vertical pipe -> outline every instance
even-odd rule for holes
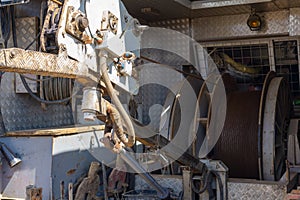
[[[68,188],[68,192],[69,200],[73,200],[73,183],[69,183]]]
[[[103,161],[101,165],[102,167],[103,182],[103,185],[104,199],[104,200],[108,200],[107,187],[108,183],[107,182],[106,171],[105,166]]]
[[[97,55],[97,64],[100,65],[101,75],[102,75],[102,79],[106,87],[106,89],[113,102],[114,103],[122,118],[123,119],[127,129],[128,137],[128,141],[129,147],[133,146],[135,142],[135,132],[133,126],[133,125],[129,116],[123,107],[118,97],[115,92],[108,75],[107,66],[107,59],[108,55],[106,51],[104,50],[100,50]]]
[[[61,181],[60,184],[60,199],[63,200],[64,200],[64,181]]]

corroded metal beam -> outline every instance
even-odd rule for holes
[[[88,67],[82,64],[75,60],[70,59],[63,53],[58,55],[40,52],[21,49],[19,48],[0,49],[0,71],[10,72],[25,73],[47,76],[61,77],[66,78],[78,79],[82,83],[94,82],[98,82],[99,79],[100,78],[90,73]]]

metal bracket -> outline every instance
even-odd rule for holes
[[[68,58],[68,57],[61,55],[57,55],[46,53],[39,52],[20,49],[16,48],[12,48],[8,49],[4,49],[0,50],[0,71],[12,72],[25,73],[41,75],[50,76],[69,78],[73,78],[84,84],[98,82],[99,78],[89,73],[87,66],[79,65],[79,62]]]
[[[113,14],[109,11],[103,11],[103,15],[101,23],[101,31],[106,31],[108,30],[115,34],[117,34],[118,26],[118,21],[119,19]]]
[[[216,191],[217,199],[222,199],[227,200],[228,198],[228,190],[227,185],[228,173],[228,169],[226,165],[221,161],[217,160],[200,160],[207,166],[208,170],[212,171],[218,174],[219,178],[220,179],[216,178]],[[221,192],[223,192],[223,198],[221,198]],[[219,190],[222,188],[222,191]]]
[[[71,35],[77,39],[81,42],[85,44],[91,44],[92,42],[92,38],[85,33],[85,29],[89,26],[89,22],[85,14],[78,10],[74,10],[76,9],[72,6],[69,6],[67,12],[67,17],[66,26],[65,28],[67,33]]]
[[[228,198],[227,177],[228,179],[228,169],[225,164],[221,161],[215,160],[201,160],[201,162],[205,164],[207,168],[207,170],[214,174],[215,179],[211,182],[216,185],[215,186],[216,192],[216,199],[227,200]],[[200,176],[194,176],[189,168],[185,167],[184,169],[183,167],[183,176],[184,194],[184,198],[182,199],[193,199],[195,194],[192,190],[191,192],[192,184],[192,180],[202,179],[204,177]],[[207,192],[202,192],[204,193],[199,194],[200,199],[208,199],[209,197]]]
[[[191,169],[188,167],[182,167],[183,181],[183,198],[184,200],[193,199],[193,194],[194,196],[191,185],[192,175]]]
[[[35,186],[31,185],[30,185],[26,187],[26,200],[42,200],[42,188],[36,188]]]

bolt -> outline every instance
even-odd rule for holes
[[[78,26],[81,32],[82,30],[82,33],[85,29],[86,28],[89,26],[89,22],[87,17],[81,16],[79,16],[77,20],[78,22]]]
[[[10,53],[10,58],[12,59],[16,56],[16,52],[12,51]]]

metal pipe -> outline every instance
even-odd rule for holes
[[[116,107],[120,114],[120,115],[124,121],[125,124],[127,129],[128,139],[127,143],[124,143],[126,146],[131,147],[134,145],[135,141],[135,134],[134,130],[133,125],[129,116],[123,107],[119,99],[114,91],[114,89],[109,78],[107,68],[107,58],[108,56],[106,51],[102,50],[98,52],[98,60],[100,67],[102,78],[105,85],[108,93]]]
[[[157,191],[157,195],[160,199],[164,199],[168,197],[169,195],[169,191],[161,186],[162,185],[158,184],[156,180],[136,161],[125,149],[122,149],[119,154],[120,154],[121,158],[144,180],[152,187]]]
[[[104,165],[104,163],[103,161],[101,165],[102,167],[103,182],[103,185],[104,199],[104,200],[108,200],[108,196],[107,189],[108,185],[107,180],[106,169]]]
[[[12,152],[4,143],[0,143],[0,150],[3,155],[7,161],[9,165],[11,168],[19,164],[20,162],[21,164],[21,159],[16,157]]]
[[[73,200],[73,183],[69,183],[68,188],[68,200]]]

